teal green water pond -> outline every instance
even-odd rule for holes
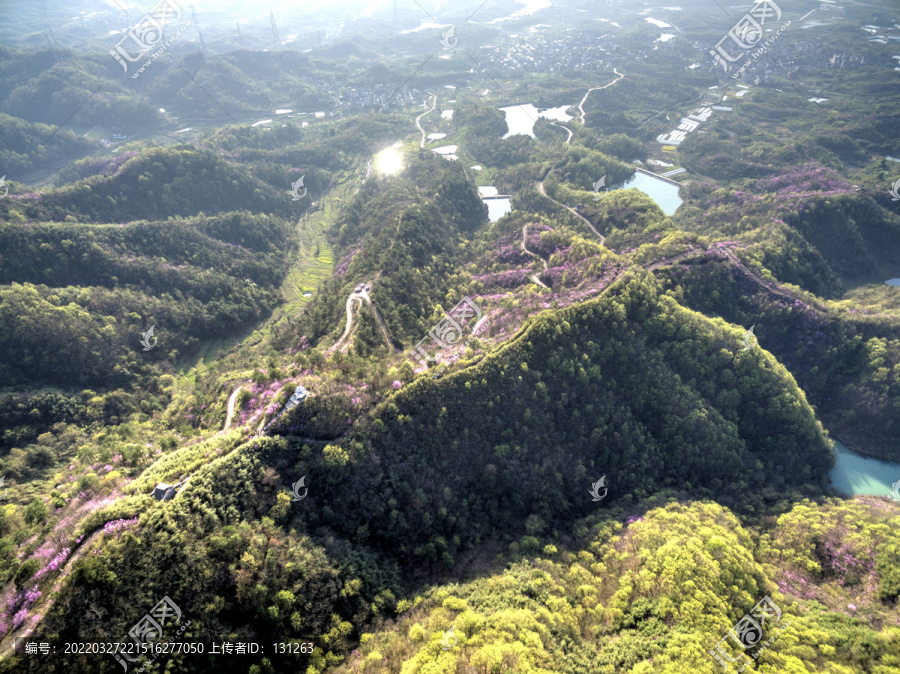
[[[832,438],[837,452],[837,462],[831,473],[831,481],[835,489],[847,495],[865,495],[892,496],[892,484],[900,480],[900,464],[868,458],[857,455],[836,439]]]

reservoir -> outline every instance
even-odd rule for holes
[[[679,196],[679,186],[657,177],[637,170],[633,177],[617,189],[636,188],[649,196],[658,204],[665,215],[670,216],[674,214],[678,207],[682,204],[682,200]]]
[[[900,480],[900,464],[893,463],[864,457],[857,455],[836,439],[832,438],[837,454],[836,464],[831,473],[831,482],[835,489],[847,495],[863,495],[892,496],[892,484]]]
[[[540,112],[533,104],[523,104],[500,108],[505,115],[508,131],[503,137],[504,138],[519,134],[527,135],[534,138],[533,127],[538,117],[549,119],[553,121],[565,122],[574,118],[565,112],[570,106],[563,106],[546,109]]]

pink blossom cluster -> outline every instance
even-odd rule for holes
[[[588,259],[573,263],[567,260],[561,265],[549,268],[541,273],[539,277],[547,286],[556,287],[562,285],[569,287],[577,286],[583,279],[588,266],[592,263],[590,257]]]
[[[2,611],[2,617],[0,617],[0,637],[9,630],[9,623],[8,621],[12,615],[12,628],[16,629],[23,624],[27,616],[29,608],[40,598],[42,594],[38,589],[37,583],[30,590],[24,591],[20,591],[13,593],[7,601]]]
[[[250,419],[254,419],[270,405],[270,401],[281,387],[281,382],[275,381],[268,385],[260,384],[255,384],[249,388],[251,396],[244,405],[240,411],[241,425],[245,425]]]
[[[512,237],[505,237],[498,242],[496,249],[489,254],[485,256],[480,260],[481,266],[489,266],[495,263],[520,265],[530,263],[533,258],[522,251],[518,242],[511,242]]]
[[[549,226],[537,224],[533,224],[529,228],[526,239],[526,245],[529,250],[543,257],[548,257],[554,253],[562,250],[555,243],[551,243],[546,239],[541,237],[540,234],[545,231],[554,231]]]
[[[474,276],[473,280],[482,283],[487,287],[492,287],[499,286],[505,288],[515,288],[528,282],[528,271],[524,269],[515,269],[502,272]]]
[[[130,519],[119,519],[107,522],[104,526],[104,533],[109,534],[116,533],[138,522],[139,518],[135,517]]]
[[[129,151],[115,157],[95,158],[87,159],[78,163],[73,166],[80,178],[85,178],[96,175],[108,175],[115,174],[127,160],[137,155],[139,151]]]
[[[338,264],[335,269],[335,273],[340,276],[344,276],[349,266],[357,254],[361,251],[361,247],[357,247],[344,255]]]
[[[46,566],[35,574],[34,579],[38,580],[46,574],[57,570],[67,559],[70,553],[70,548],[63,548]]]
[[[13,618],[13,629],[17,629],[25,620],[27,616],[28,608],[23,608],[15,614]]]
[[[833,169],[812,163],[807,163],[785,174],[759,181],[759,188],[766,192],[776,192],[779,196],[794,195],[801,193],[812,193],[816,192],[837,194],[852,191],[852,185],[841,177]]]

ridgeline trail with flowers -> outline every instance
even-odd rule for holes
[[[828,310],[824,307],[814,306],[808,303],[804,297],[780,285],[774,281],[767,281],[756,272],[743,263],[729,247],[729,243],[717,242],[714,247],[706,251],[685,251],[674,256],[655,261],[646,266],[646,270],[651,271],[690,260],[700,261],[704,256],[722,259],[732,264],[739,269],[765,292],[798,303],[811,311],[818,313],[824,313]],[[730,244],[733,248],[736,244]]]
[[[527,233],[529,224],[525,223],[522,228],[522,235],[521,250],[528,255],[538,260],[542,263],[544,271],[548,270],[548,265],[546,260],[534,253],[528,250],[526,246]],[[538,277],[537,274],[532,274],[531,277],[532,281],[543,288],[548,288]]]

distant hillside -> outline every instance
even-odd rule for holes
[[[95,144],[77,136],[69,130],[55,128],[42,124],[32,124],[8,115],[0,114],[0,168],[8,181],[21,180],[23,175],[38,170],[52,167],[60,163],[77,159],[96,149]]]
[[[190,350],[201,339],[226,334],[258,318],[281,299],[280,288],[285,272],[285,259],[297,245],[292,223],[280,218],[239,212],[220,216],[115,225],[43,224],[7,224],[0,229],[0,283],[11,284],[0,288],[0,330],[6,336],[0,345],[0,371],[5,382],[77,386],[113,386],[130,382],[146,365]],[[162,348],[141,354],[140,335],[154,325]]]

